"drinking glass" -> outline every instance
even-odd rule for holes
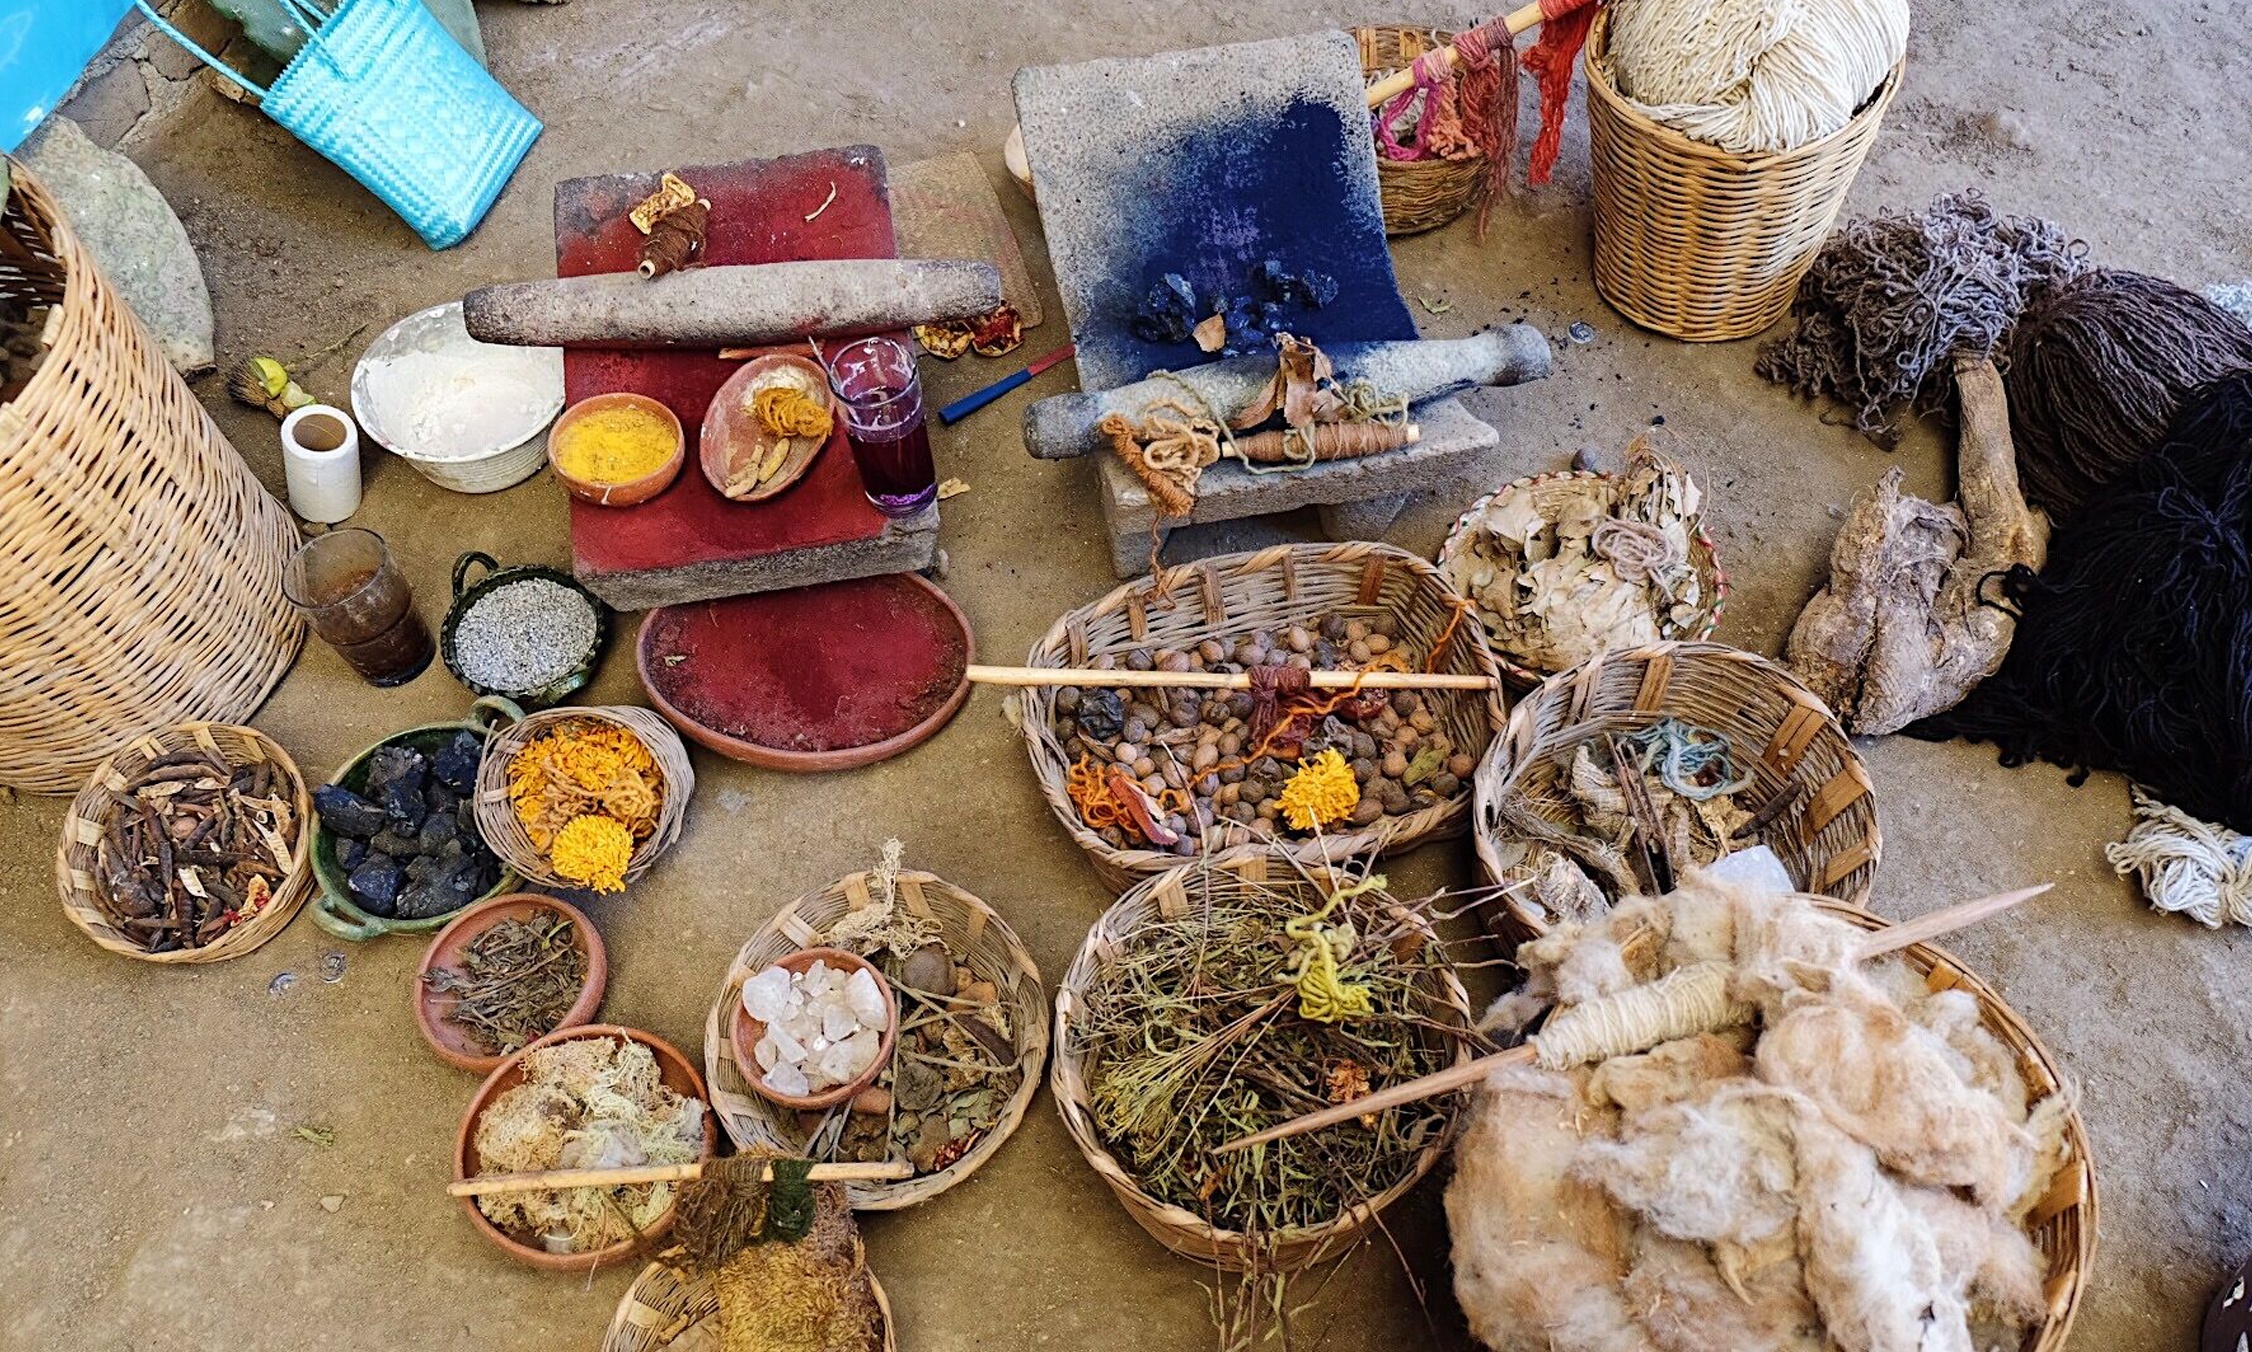
[[[381,536],[361,527],[326,532],[306,543],[288,560],[283,577],[284,594],[322,639],[338,652],[364,680],[378,687],[397,686],[415,678],[427,667],[435,650],[430,634],[414,607],[411,589]]]
[[[888,517],[909,517],[926,509],[936,500],[936,476],[917,369],[911,350],[895,338],[876,336],[857,340],[827,354],[831,384],[843,411],[848,442],[869,500]]]

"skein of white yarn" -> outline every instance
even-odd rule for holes
[[[1909,23],[1908,0],[1611,0],[1608,55],[1619,91],[1649,117],[1696,139],[1741,154],[1789,151],[1843,128],[1904,55]]]
[[[2137,876],[2148,902],[2157,910],[2185,915],[2212,929],[2227,923],[2252,926],[2252,839],[2216,824],[2204,822],[2164,803],[2137,787],[2132,795],[2137,823],[2125,840],[2105,847],[2107,859],[2121,876]]]

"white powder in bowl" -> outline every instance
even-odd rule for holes
[[[405,454],[437,462],[475,458],[515,446],[533,436],[553,410],[558,390],[553,350],[477,343],[463,335],[458,342],[445,343],[432,350],[410,350],[368,362],[364,371],[368,395],[375,406],[385,440]]]

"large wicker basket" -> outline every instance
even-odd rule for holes
[[[57,855],[57,879],[64,912],[75,925],[106,950],[143,961],[178,964],[210,963],[246,955],[284,931],[311,892],[313,877],[310,856],[313,824],[311,796],[297,764],[280,745],[251,727],[193,722],[135,739],[99,766],[70,806]],[[296,820],[289,866],[265,907],[247,921],[235,924],[206,946],[153,953],[113,927],[95,897],[96,846],[130,777],[154,759],[191,748],[218,754],[231,766],[266,761],[281,770]]]
[[[995,985],[1017,1039],[1020,1081],[997,1122],[974,1146],[946,1168],[905,1180],[844,1183],[847,1202],[856,1210],[895,1210],[928,1200],[958,1184],[995,1155],[1021,1123],[1038,1087],[1049,1044],[1047,994],[1032,956],[1008,924],[981,899],[929,873],[905,870],[896,875],[896,905],[911,915],[935,920],[959,963]],[[787,904],[745,944],[726,974],[707,1018],[704,1049],[706,1078],[720,1123],[738,1148],[798,1152],[818,1130],[755,1091],[735,1061],[729,1029],[744,982],[768,965],[800,949],[825,945],[835,922],[874,903],[875,874],[861,871]]]
[[[238,722],[251,714],[284,673],[302,642],[303,626],[281,592],[282,567],[300,540],[293,521],[238,457],[125,302],[111,288],[38,182],[11,160],[14,188],[0,223],[0,303],[49,307],[46,358],[15,398],[0,405],[0,567],[0,784],[40,792],[72,792],[105,757],[138,735],[192,721]]]
[[[582,718],[621,727],[638,737],[653,758],[663,779],[663,797],[654,831],[636,845],[624,876],[628,884],[641,878],[681,835],[694,785],[694,773],[684,745],[672,726],[651,710],[633,706],[567,707],[542,710],[492,734],[479,770],[475,813],[479,832],[500,859],[524,878],[547,886],[568,889],[582,886],[556,873],[546,854],[533,844],[507,797],[507,772],[515,754],[558,725]]]
[[[1310,911],[1319,909],[1329,893],[1279,854],[1271,852],[1227,861],[1190,863],[1134,886],[1097,920],[1058,989],[1055,1007],[1055,1052],[1051,1065],[1051,1090],[1070,1135],[1127,1212],[1143,1229],[1171,1251],[1225,1271],[1243,1271],[1255,1264],[1271,1271],[1293,1271],[1342,1255],[1376,1222],[1380,1212],[1401,1198],[1435,1167],[1453,1141],[1454,1123],[1421,1150],[1409,1175],[1379,1195],[1319,1227],[1281,1232],[1257,1248],[1244,1233],[1217,1228],[1189,1211],[1150,1196],[1102,1142],[1095,1129],[1079,1026],[1085,994],[1100,970],[1133,944],[1137,932],[1158,917],[1176,917],[1230,888],[1258,887],[1304,894]],[[1467,993],[1451,967],[1441,967],[1432,994],[1467,1026],[1471,1018]],[[1457,1042],[1456,1062],[1473,1055],[1467,1042]],[[1437,943],[1427,923],[1416,915],[1413,925]]]
[[[1872,783],[1857,753],[1826,705],[1781,667],[1755,654],[1713,643],[1672,643],[1609,652],[1544,682],[1521,701],[1475,773],[1476,847],[1486,877],[1498,887],[1526,883],[1540,871],[1546,847],[1516,839],[1500,817],[1505,795],[1518,795],[1538,818],[1565,824],[1575,813],[1558,780],[1579,744],[1649,725],[1667,716],[1727,737],[1738,773],[1752,774],[1751,799],[1764,804],[1797,786],[1798,797],[1759,832],[1802,890],[1857,904],[1866,900],[1881,854],[1881,837]],[[1553,919],[1519,887],[1496,898],[1485,919],[1496,936],[1512,944],[1545,932]]]
[[[1487,160],[1480,153],[1453,159],[1392,160],[1379,154],[1377,161],[1379,188],[1386,235],[1396,237],[1420,233],[1445,225],[1479,202],[1487,174]],[[1371,82],[1409,67],[1419,55],[1449,45],[1454,34],[1436,29],[1392,26],[1367,26],[1353,29],[1365,77]]]
[[[673,1265],[668,1253],[645,1267],[622,1297],[604,1337],[600,1352],[724,1352],[719,1323],[719,1296],[710,1281]],[[893,1313],[880,1282],[869,1272],[870,1287],[883,1323],[883,1352],[898,1352]]]
[[[1759,334],[1786,314],[1798,284],[1833,226],[1903,75],[1898,66],[1850,122],[1835,133],[1788,152],[1748,156],[1718,149],[1649,119],[1618,91],[1606,53],[1608,15],[1597,15],[1584,58],[1591,134],[1595,283],[1604,299],[1637,325],[1687,341],[1719,341]]]
[[[2092,1264],[2098,1236],[2099,1205],[2093,1160],[2084,1120],[2075,1105],[2064,1124],[2065,1157],[2047,1192],[2024,1220],[2029,1235],[2046,1260],[2045,1298],[2049,1309],[2045,1323],[2029,1333],[2019,1352],[2060,1352],[2065,1347]],[[1947,950],[1931,944],[1917,944],[1899,954],[1911,969],[1924,976],[1929,991],[1960,989],[1977,999],[1986,1029],[2014,1053],[2032,1104],[2060,1092],[2070,1093],[2060,1067],[2021,1016]],[[1865,910],[1826,900],[1821,908],[1867,930],[1879,930],[1891,923]]]
[[[1495,667],[1480,624],[1431,563],[1387,544],[1364,542],[1285,545],[1185,564],[1121,587],[1093,604],[1063,615],[1030,651],[1027,666],[1084,667],[1091,657],[1146,647],[1192,647],[1206,638],[1227,638],[1336,613],[1392,613],[1400,623],[1400,640],[1436,656],[1438,672],[1488,676],[1498,683],[1488,695],[1433,691],[1430,697],[1458,751],[1474,757],[1484,751],[1506,714]],[[1021,722],[1035,773],[1060,822],[1089,855],[1100,877],[1115,892],[1180,865],[1182,856],[1154,849],[1118,850],[1082,822],[1065,786],[1074,757],[1053,732],[1055,686],[1024,691]],[[1410,814],[1380,819],[1372,828],[1290,843],[1287,848],[1308,861],[1395,852],[1465,830],[1469,817],[1468,786],[1452,798]],[[1223,820],[1208,839],[1218,858],[1248,857],[1274,847],[1274,842],[1241,825]]]

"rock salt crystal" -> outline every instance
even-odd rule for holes
[[[766,1026],[754,1052],[765,1086],[774,1093],[795,1096],[818,1093],[861,1077],[876,1061],[891,1011],[879,984],[865,968],[839,969],[817,960],[799,975],[777,965],[762,970],[745,982],[741,999],[745,1013]]]

